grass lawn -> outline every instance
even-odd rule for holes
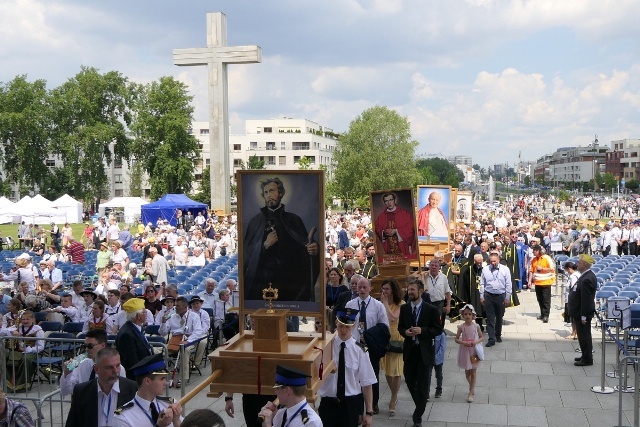
[[[19,224],[2,224],[0,227],[0,231],[3,238],[10,236],[17,242],[18,241],[17,234]],[[71,224],[73,231],[73,235],[75,239],[81,240],[82,235],[85,226],[83,222],[79,224]],[[51,229],[50,224],[41,224],[47,232]],[[64,224],[58,224],[60,231],[64,226]],[[46,241],[50,244],[50,238]]]

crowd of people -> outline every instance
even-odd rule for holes
[[[333,348],[339,371],[329,376],[320,389],[319,418],[327,425],[351,425],[353,418],[369,426],[373,415],[379,413],[379,375],[383,371],[391,392],[389,415],[394,416],[403,375],[415,405],[413,425],[420,425],[426,404],[432,398],[431,376],[435,370],[434,398],[443,396],[443,365],[446,340],[443,330],[446,321],[464,320],[454,340],[460,345],[458,364],[465,371],[469,385],[468,401],[473,402],[478,347],[488,334],[487,348],[501,343],[504,308],[519,304],[518,293],[528,289],[535,291],[540,308],[539,320],[548,323],[551,309],[550,285],[556,282],[554,254],[579,255],[595,252],[636,254],[640,231],[633,202],[611,202],[611,212],[622,208],[620,221],[608,216],[607,203],[596,205],[586,199],[567,203],[528,195],[491,208],[476,210],[470,224],[457,224],[448,250],[438,252],[425,269],[416,273],[405,286],[390,278],[383,283],[380,301],[371,296],[371,278],[378,274],[371,217],[360,210],[342,214],[327,212],[325,267],[327,325],[315,324],[339,333]],[[34,337],[30,345],[14,349],[22,355],[10,384],[12,392],[27,389],[33,366],[29,358],[42,351],[43,332],[35,322],[35,313],[42,311],[63,322],[82,322],[87,352],[84,361],[62,373],[61,386],[68,395],[76,385],[92,380],[90,367],[97,366],[109,335],[115,336],[119,370],[111,370],[110,377],[125,377],[153,387],[155,375],[163,370],[135,370],[138,363],[155,354],[144,334],[144,326],[157,325],[160,334],[175,336],[188,345],[196,361],[202,361],[209,332],[225,325],[225,337],[231,338],[242,324],[229,312],[238,284],[231,279],[220,292],[214,279],[207,279],[205,290],[189,299],[179,295],[176,285],[169,282],[166,272],[173,266],[200,266],[237,250],[236,215],[221,219],[186,213],[174,228],[161,218],[154,224],[120,228],[114,219],[86,225],[81,244],[68,231],[57,231],[54,223],[49,235],[52,241],[45,252],[45,240],[33,244],[32,251],[16,257],[16,268],[0,277],[3,281],[16,283],[13,298],[5,294],[0,304],[3,320],[0,335]],[[87,288],[82,281],[74,282],[69,292],[64,292],[65,281],[55,262],[83,263],[84,250],[97,250],[95,287]],[[589,308],[582,310],[574,294],[585,293],[577,274],[569,288],[569,310],[576,336],[587,352],[584,317]],[[156,402],[157,409],[166,414],[163,423],[181,418],[178,408]],[[388,351],[378,352],[373,344],[386,328],[390,333]],[[562,215],[569,209],[582,209],[587,218],[593,211],[599,213],[592,223],[576,214]],[[588,271],[588,257],[579,268],[569,264],[570,273]],[[269,420],[274,419],[275,409],[267,404],[262,410]],[[132,252],[143,252],[141,265],[131,262]],[[191,369],[188,357],[182,366],[187,378]],[[131,292],[140,286],[144,291],[141,299]],[[358,361],[356,370],[351,362],[341,369],[344,359]],[[292,391],[290,402],[301,402]],[[147,374],[149,384],[137,380]],[[588,356],[578,362],[589,365]],[[101,397],[110,396],[107,388]],[[105,359],[117,357],[112,352]]]

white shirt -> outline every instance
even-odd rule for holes
[[[272,420],[272,426],[279,427],[282,425],[283,415],[286,411],[287,415],[285,426],[289,427],[322,427],[323,425],[321,419],[311,406],[308,405],[306,399],[303,400],[290,408],[282,408],[277,411]],[[306,410],[307,421],[303,424],[301,413],[303,409]],[[290,418],[295,415],[294,419]]]
[[[167,318],[170,318],[175,312],[175,307],[172,307],[167,313],[167,307],[163,305],[162,309],[157,312],[155,318],[155,324],[159,325],[162,324],[162,321],[166,314]]]
[[[150,405],[153,404],[156,406],[158,413],[160,413],[169,407],[169,402],[165,400],[155,399],[151,402],[141,398],[136,392],[136,395],[128,408],[123,410],[120,414],[116,414],[113,418],[112,426],[119,427],[144,427],[150,425],[149,417],[151,416],[150,411]],[[184,419],[181,415],[180,420]],[[125,406],[129,406],[127,403]]]
[[[201,267],[205,266],[206,262],[206,259],[203,252],[198,256],[191,256],[188,261],[188,266],[196,266]]]
[[[214,308],[215,304],[215,302],[219,300],[219,297],[217,293],[214,288],[214,291],[210,294],[205,291],[203,291],[197,295],[204,301],[202,306]]]
[[[191,310],[193,314],[199,316],[203,330],[208,333],[210,326],[211,319],[208,313],[204,310],[200,310],[197,312]]]
[[[182,317],[178,313],[174,313],[168,321],[160,326],[160,335],[166,335],[170,333],[173,335],[185,335],[188,339],[186,341],[190,343],[205,337],[208,330],[206,332],[202,327],[202,323],[200,317],[188,309]]]
[[[389,326],[386,310],[383,304],[370,296],[369,296],[364,300],[366,308],[366,318],[367,328],[370,328],[379,323],[383,323]],[[348,301],[345,307],[353,309],[360,310],[362,299],[359,297]],[[360,340],[360,332],[356,326],[352,330],[352,335],[355,340]],[[360,312],[358,315],[357,323],[360,323]]]
[[[71,292],[72,299],[72,303],[78,310],[82,310],[84,308],[85,304],[83,297],[73,292],[72,294]]]
[[[98,426],[108,426],[113,425],[114,412],[117,407],[118,396],[120,392],[119,385],[119,381],[114,382],[109,394],[105,394],[102,390],[99,383],[96,380],[96,385],[98,389],[97,397],[98,419]]]
[[[361,388],[370,385],[377,383],[376,377],[367,352],[357,345],[353,337],[345,341],[345,396],[353,396],[361,393]],[[327,378],[321,385],[318,391],[318,395],[322,397],[336,397],[337,393],[337,366],[336,372],[328,374]],[[338,365],[340,349],[342,341],[338,336],[333,341],[332,353],[335,364]]]
[[[113,325],[118,327],[119,330],[127,321],[126,315],[126,311],[120,310],[115,316],[111,316],[113,323]],[[146,309],[145,324],[149,325],[154,324],[154,317],[150,310]]]
[[[214,302],[214,316],[213,316],[216,321],[219,320],[224,320],[225,316],[228,311],[232,306],[232,305],[231,301],[223,302],[222,300],[218,300]]]
[[[54,310],[59,312],[69,318],[71,322],[77,322],[81,321],[81,314],[77,307],[73,306],[72,306],[65,308],[60,306],[55,309]]]
[[[445,300],[447,293],[451,295],[451,289],[447,277],[439,271],[435,278],[429,273],[426,276],[425,280],[425,284],[427,288],[427,291],[430,296],[432,302],[436,302]]]
[[[70,395],[72,392],[75,385],[81,383],[86,382],[90,380],[91,373],[95,364],[93,360],[87,357],[72,371],[67,375],[65,377],[64,372],[60,378],[60,387],[62,396]],[[120,365],[120,376],[126,377],[126,370]]]

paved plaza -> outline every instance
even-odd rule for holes
[[[453,340],[457,323],[447,324],[447,349],[444,367],[444,385],[442,398],[434,399],[432,385],[432,399],[427,405],[423,425],[431,427],[476,426],[547,426],[551,427],[586,426],[600,427],[617,425],[618,393],[604,395],[591,392],[590,387],[600,384],[601,357],[600,330],[594,330],[595,351],[593,367],[577,367],[572,364],[576,355],[577,341],[565,339],[571,328],[565,327],[558,307],[561,302],[555,291],[552,303],[554,308],[548,325],[536,319],[539,314],[534,292],[523,291],[519,294],[521,302],[519,307],[507,309],[505,317],[510,323],[503,328],[503,342],[485,350],[486,359],[479,368],[474,403],[466,403],[468,385],[463,371],[456,366],[457,346]],[[374,425],[399,427],[412,425],[411,416],[414,405],[404,383],[401,389],[395,417],[389,419],[388,406],[390,393],[381,373],[380,414],[373,416]],[[234,420],[224,414],[224,398],[210,399],[203,394],[192,400],[187,409],[208,407],[222,415],[228,427],[244,426],[239,395],[234,399],[237,413]],[[633,394],[623,394],[624,425],[633,425]],[[615,351],[613,344],[607,344],[606,371],[613,370]],[[606,378],[608,386],[617,385],[617,379]],[[311,320],[308,325],[300,325],[307,328],[312,325]],[[191,381],[199,381],[195,375]]]

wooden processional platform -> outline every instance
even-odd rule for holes
[[[286,316],[289,310],[274,310],[269,314],[267,309],[261,309],[251,314],[254,320],[255,330],[236,335],[224,345],[219,347],[209,355],[213,371],[222,371],[210,385],[208,397],[217,397],[226,392],[249,394],[258,394],[273,395],[274,390],[276,366],[280,364],[305,372],[311,377],[307,381],[307,389],[305,395],[308,400],[314,401],[322,380],[320,376],[322,366],[322,379],[336,368],[332,358],[332,344],[335,334],[323,333],[286,333]]]

